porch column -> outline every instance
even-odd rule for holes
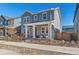
[[[50,24],[48,24],[48,35],[49,39],[52,39],[52,25]]]
[[[33,25],[33,38],[35,38],[35,25]]]
[[[25,35],[24,33],[26,39],[27,37],[27,24],[25,27]]]

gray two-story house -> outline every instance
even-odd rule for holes
[[[28,11],[26,11],[22,14],[21,19],[21,33],[24,37],[24,38],[28,39],[29,38],[41,38],[39,37],[50,39],[54,39],[55,37],[55,32],[59,32],[60,30],[60,10],[57,6],[57,8],[52,8],[40,11],[39,12],[34,14]]]

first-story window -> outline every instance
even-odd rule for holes
[[[46,27],[46,33],[48,33],[48,27]]]
[[[46,26],[44,27],[42,27],[42,33],[43,33],[47,34],[48,32],[48,27]]]
[[[45,29],[43,26],[42,31],[43,34],[45,30]]]

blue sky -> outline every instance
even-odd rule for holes
[[[62,3],[64,4],[56,3],[34,3],[36,4],[28,3],[23,4],[25,3],[20,4],[22,3],[11,3],[7,4],[9,3],[5,4],[6,3],[2,4],[4,3],[1,4],[0,2],[0,15],[3,15],[13,17],[17,17],[21,15],[25,10],[28,10],[32,12],[33,13],[35,13],[41,10],[47,9],[50,8],[60,7],[61,23],[61,26],[65,25],[69,25],[73,24],[73,18],[75,10],[76,4],[74,3]]]

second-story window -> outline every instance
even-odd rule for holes
[[[27,16],[26,18],[26,22],[29,22],[30,20],[30,16]]]
[[[34,21],[38,20],[37,19],[37,15],[34,15]]]
[[[47,19],[47,12],[46,12],[42,14],[42,19],[45,20]]]
[[[24,23],[30,22],[30,16],[26,16],[25,18],[24,16]]]

